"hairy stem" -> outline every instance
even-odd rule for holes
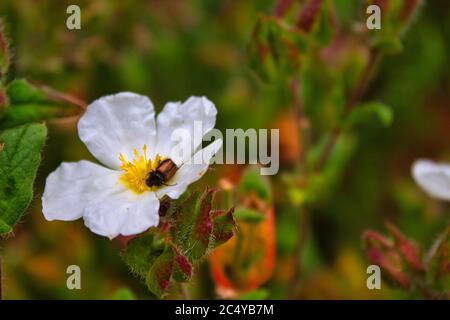
[[[77,106],[78,107],[82,110],[84,111],[86,109],[87,103],[82,100],[74,96],[67,93],[61,92],[53,88],[46,86],[40,86],[40,89],[51,99],[56,101],[60,101]]]

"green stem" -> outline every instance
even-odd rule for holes
[[[288,297],[295,299],[296,297],[297,289],[302,278],[302,255],[306,239],[309,233],[310,219],[310,212],[309,208],[303,208],[300,213],[298,224],[298,236],[296,244],[294,250],[294,271],[290,282],[288,286]]]
[[[295,297],[302,275],[302,255],[305,241],[309,232],[310,216],[310,208],[300,208],[301,212],[298,225],[298,236],[294,251],[294,272],[288,287],[288,294],[290,298]],[[344,116],[348,115],[356,104],[362,97],[367,87],[374,68],[380,59],[380,55],[378,51],[372,51],[370,55],[369,60],[361,74],[344,107]],[[331,132],[326,141],[324,148],[314,169],[315,172],[320,172],[326,164],[342,131],[341,127],[336,126]],[[306,154],[306,148],[302,151]]]
[[[352,110],[356,104],[361,98],[365,92],[374,68],[377,64],[381,56],[379,51],[373,50],[370,55],[369,60],[361,74],[356,84],[356,85],[348,99],[344,108],[344,117],[348,115]],[[342,132],[342,128],[340,126],[336,126],[331,132],[326,141],[322,152],[316,165],[315,170],[316,172],[320,172],[323,168],[330,156],[339,137]]]

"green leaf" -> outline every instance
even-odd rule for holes
[[[358,106],[354,109],[347,120],[346,125],[348,127],[352,127],[361,124],[365,124],[371,120],[371,119],[376,118],[383,126],[387,127],[391,125],[393,121],[393,114],[392,109],[388,106],[382,103],[378,102],[369,102]]]
[[[237,219],[252,223],[258,223],[265,219],[265,214],[261,212],[249,208],[241,207],[237,207],[235,210],[234,215]]]
[[[189,250],[186,250],[187,254],[191,261],[194,261],[203,257],[208,249],[213,227],[212,223],[211,214],[212,204],[215,194],[217,190],[211,188],[207,188],[198,201],[198,203],[196,206],[197,211],[195,213],[196,217],[188,242],[188,246]]]
[[[0,234],[4,234],[10,232],[15,224],[21,217],[31,201],[33,193],[33,184],[39,164],[41,160],[41,150],[45,142],[47,130],[44,124],[31,124],[12,129],[6,130],[0,134]]]
[[[320,201],[324,201],[334,189],[338,187],[341,178],[348,163],[352,156],[357,144],[357,137],[348,133],[344,133],[339,136],[323,168],[322,172],[313,174],[309,177],[309,181],[306,187],[303,200],[306,203],[316,203]],[[325,140],[320,144],[313,147],[308,155],[308,164],[310,168],[314,168],[317,164],[319,157],[323,151],[325,144]]]
[[[169,210],[172,222],[170,231],[175,244],[184,251],[188,249],[186,248],[188,239],[194,223],[198,209],[200,193],[197,190],[184,199],[173,205],[173,207]]]
[[[258,197],[266,201],[270,201],[271,195],[269,183],[266,177],[260,175],[257,167],[249,167],[244,173],[241,179],[240,183],[238,187],[238,191],[244,193],[255,192]]]
[[[285,75],[292,74],[299,70],[301,65],[300,62],[302,53],[306,51],[307,43],[304,33],[301,32],[283,23],[283,21],[268,16],[260,15],[253,31],[251,40],[248,47],[249,64],[264,81],[279,79]]]
[[[269,295],[269,291],[264,289],[256,289],[256,290],[245,293],[238,297],[240,298],[237,299],[242,300],[266,300]]]
[[[174,254],[173,250],[170,246],[166,246],[164,252],[157,258],[148,272],[146,279],[146,283],[150,291],[155,294],[160,299],[164,294],[169,286],[171,277],[173,272],[173,268]]]
[[[129,289],[125,287],[121,288],[120,288],[113,294],[112,299],[115,300],[136,300],[136,298],[133,292]]]
[[[234,231],[236,227],[236,223],[235,222],[233,212],[234,214],[234,208],[227,211],[223,210],[218,210],[212,213],[213,228],[211,241],[210,246],[214,248],[226,242],[234,235]]]
[[[41,102],[45,101],[45,97],[44,93],[40,91],[24,79],[17,79],[10,82],[7,87],[7,93],[10,99],[10,103],[13,105]]]
[[[3,117],[0,120],[0,128],[9,128],[28,123],[49,120],[61,117],[71,116],[76,114],[75,109],[69,106],[56,103],[46,98],[45,94],[38,89],[27,82],[26,80],[21,79],[19,80],[15,80],[8,84],[6,91],[7,96],[9,100],[9,107],[5,109]]]
[[[403,49],[402,43],[401,42],[400,37],[396,36],[381,36],[374,38],[372,41],[372,47],[377,50],[378,50],[382,53],[389,54],[396,54],[400,53]]]
[[[193,267],[191,263],[187,257],[183,254],[177,248],[173,247],[174,256],[173,277],[176,281],[181,282],[185,282],[189,280],[192,276],[193,271]]]
[[[147,278],[147,274],[152,265],[155,261],[162,253],[164,249],[164,244],[158,243],[153,234],[146,234],[135,238],[129,241],[126,250],[122,254],[122,258],[132,271],[143,279]]]
[[[322,3],[322,7],[318,13],[318,20],[315,28],[313,34],[314,39],[319,46],[324,46],[329,43],[332,38],[333,34],[333,29],[331,24],[330,13],[330,6],[328,2]]]

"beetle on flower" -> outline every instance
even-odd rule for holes
[[[86,145],[88,149],[104,166],[87,161],[63,163],[48,176],[42,200],[43,214],[47,220],[58,220],[69,221],[83,218],[86,226],[93,232],[111,239],[119,235],[127,236],[141,233],[159,223],[159,199],[166,195],[173,199],[178,198],[188,187],[205,173],[212,157],[222,147],[222,142],[219,138],[202,149],[202,137],[214,128],[217,111],[213,103],[204,97],[192,97],[183,103],[168,102],[156,118],[153,105],[147,97],[129,92],[124,92],[103,97],[90,104],[78,124],[79,137]],[[179,129],[187,135],[189,139],[172,139],[172,134]],[[194,122],[201,122],[201,133],[195,133]],[[186,149],[190,152],[179,152]]]

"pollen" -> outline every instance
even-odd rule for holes
[[[121,152],[119,158],[121,163],[120,167],[123,172],[120,178],[120,181],[135,193],[140,194],[145,192],[154,190],[157,187],[150,187],[146,184],[146,180],[150,172],[156,170],[163,159],[158,153],[153,160],[149,159],[147,156],[147,147],[145,144],[142,149],[142,153],[139,153],[137,149],[134,149],[134,158],[129,162]]]

